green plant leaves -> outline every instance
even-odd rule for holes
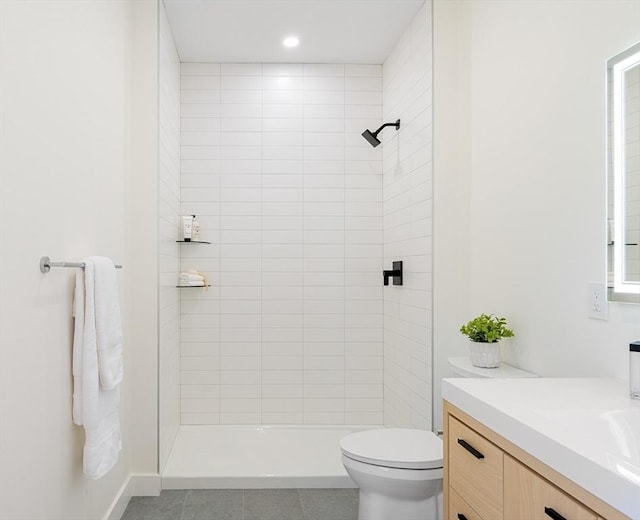
[[[461,333],[468,336],[471,341],[491,343],[496,342],[505,337],[514,337],[514,332],[506,327],[506,319],[503,317],[499,317],[492,315],[482,314],[463,325],[460,329]]]

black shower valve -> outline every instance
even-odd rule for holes
[[[383,272],[384,284],[385,286],[389,285],[389,278],[393,278],[393,285],[403,285],[403,261],[394,261],[392,264],[393,270],[384,270]]]

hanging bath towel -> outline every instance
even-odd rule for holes
[[[121,446],[119,419],[119,384],[122,379],[122,336],[118,293],[113,262],[108,258],[90,257],[84,260],[85,268],[77,271],[74,298],[74,314],[75,320],[73,350],[73,419],[75,424],[83,426],[85,431],[83,466],[84,473],[93,480],[103,476],[116,464]]]

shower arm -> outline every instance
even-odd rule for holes
[[[385,127],[392,126],[396,127],[396,130],[398,130],[400,126],[400,120],[399,118],[396,122],[392,123],[386,123],[381,126],[374,132],[373,131],[373,136],[376,137]]]

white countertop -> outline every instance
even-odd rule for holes
[[[526,379],[444,379],[442,387],[443,398],[574,482],[634,520],[640,520],[640,400],[629,399],[627,382],[615,379],[595,378],[530,378]]]

